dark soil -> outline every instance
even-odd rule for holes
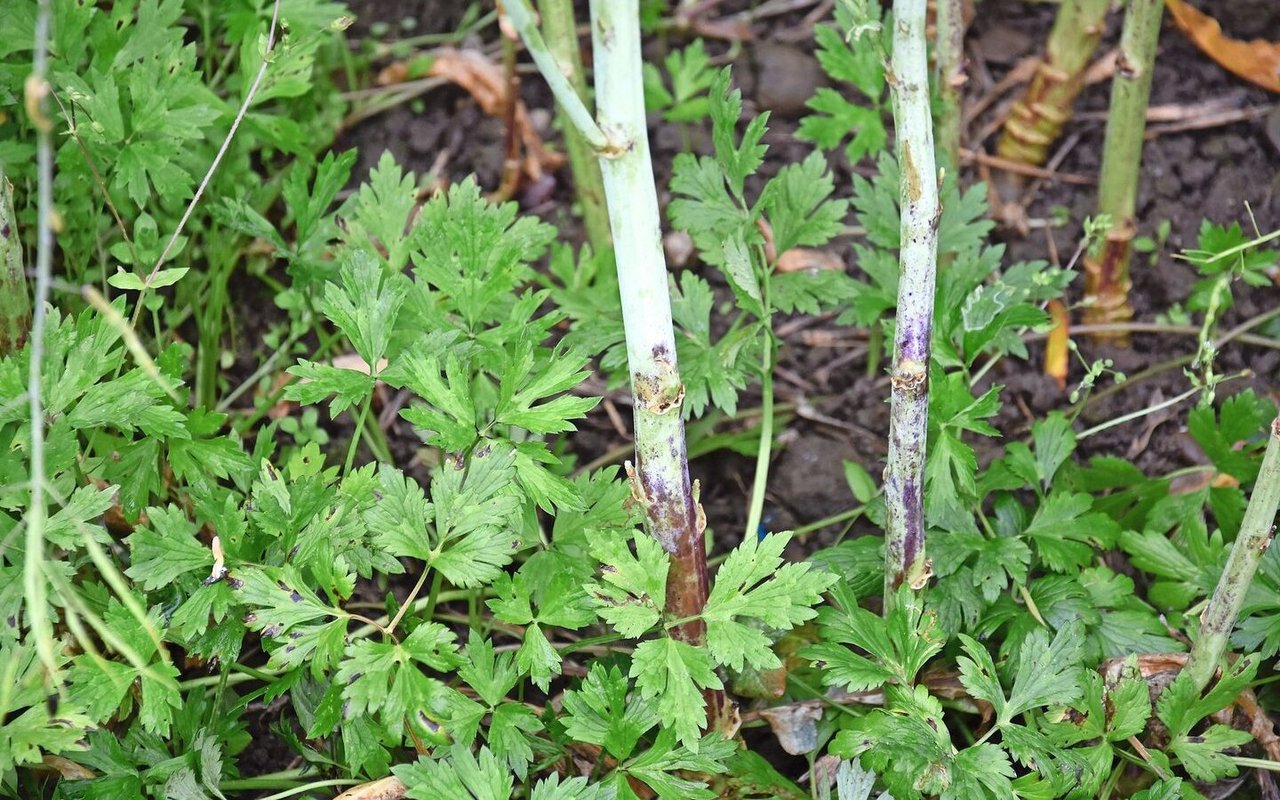
[[[1202,130],[1160,135],[1146,144],[1139,201],[1140,235],[1153,235],[1161,220],[1171,222],[1171,233],[1153,268],[1140,257],[1133,265],[1135,319],[1150,321],[1187,297],[1196,275],[1173,255],[1195,243],[1201,220],[1250,225],[1246,202],[1262,232],[1280,226],[1280,143],[1268,139],[1266,118]],[[777,385],[781,401],[805,402],[827,422],[798,419],[781,435],[770,479],[771,527],[798,526],[846,509],[851,502],[840,461],[855,460],[878,473],[887,423],[887,381],[879,374],[867,378],[865,340],[819,321],[788,339]],[[504,128],[500,121],[484,114],[464,91],[450,87],[425,96],[419,108],[396,108],[347,131],[339,145],[361,149],[359,175],[386,149],[420,175],[435,165],[450,182],[474,173],[484,187],[495,188],[500,180]],[[756,26],[757,41],[744,44],[733,63],[750,112],[768,110],[772,115],[766,176],[811,150],[792,136],[805,101],[824,80],[796,14]],[[1013,0],[983,2],[970,32],[971,101],[1022,58],[1033,54],[1052,23],[1052,8]],[[1154,81],[1152,104],[1194,104],[1227,96],[1239,107],[1262,106],[1273,99],[1218,68],[1167,22]],[[1026,239],[1003,233],[1012,260],[1069,258],[1080,237],[1080,221],[1095,211],[1094,189],[1048,182],[1026,210],[1031,219],[1048,219],[1055,208],[1066,208],[1071,222],[1062,228],[1038,228]],[[1167,416],[1142,449],[1132,445],[1148,431],[1151,418],[1120,425],[1082,442],[1082,454],[1128,454],[1150,474],[1176,469],[1199,457],[1183,429],[1186,406]],[[692,465],[701,482],[710,523],[728,543],[739,537],[755,462],[732,454],[714,454]],[[1025,435],[1032,417],[1067,405],[1067,394],[1038,372],[1039,347],[1032,347],[1032,363],[1007,360],[989,378],[1008,387],[999,426],[1008,437]],[[1109,82],[1086,89],[1066,133],[1077,139],[1058,169],[1092,177],[1098,173]],[[1135,335],[1131,348],[1116,348],[1079,338],[1084,358],[1114,358],[1116,368],[1130,376],[1196,350],[1195,336]],[[1091,425],[1177,395],[1189,386],[1180,369],[1170,369],[1148,380],[1136,381],[1088,406],[1081,418]],[[410,4],[355,3],[366,32],[376,20],[389,24],[393,36],[405,18],[414,18],[413,33],[451,30],[461,12],[454,3],[429,1]],[[1226,385],[1224,394],[1251,387],[1262,393],[1275,393],[1280,351],[1233,344],[1220,355],[1219,372],[1253,369],[1253,377]],[[1229,34],[1246,37],[1280,29],[1280,6],[1265,0],[1246,0],[1218,10]],[[689,145],[704,152],[709,146],[706,130],[684,130],[655,121],[650,134],[659,186],[664,186],[673,157]],[[530,209],[559,225],[566,238],[580,235],[572,210],[571,176],[565,168],[550,199]],[[1237,291],[1236,305],[1222,321],[1225,329],[1274,305],[1280,291]],[[621,440],[602,411],[585,426],[599,435],[580,437],[595,444],[579,453],[585,462]],[[538,123],[550,121],[550,97],[535,77],[523,81],[522,94]],[[1102,51],[1114,45],[1121,20],[1113,15]],[[846,184],[851,170],[836,159],[837,185]],[[837,340],[837,347],[815,347],[824,333]],[[724,42],[709,42],[712,53],[732,53]],[[991,114],[973,122],[969,135],[983,129]],[[542,132],[553,144],[559,137],[548,123]],[[967,148],[993,147],[989,141],[965,141]],[[978,181],[977,172],[965,170],[962,180]]]

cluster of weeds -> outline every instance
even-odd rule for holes
[[[1043,261],[1010,263],[990,238],[984,187],[943,182],[925,502],[933,580],[922,592],[903,588],[883,619],[883,537],[859,535],[791,561],[788,532],[756,532],[774,434],[771,382],[781,347],[774,316],[824,313],[892,343],[898,282],[899,166],[887,150],[882,49],[850,44],[847,6],[816,37],[827,72],[858,89],[860,105],[823,89],[799,132],[821,148],[876,167],[840,192],[821,150],[749,190],[765,156],[766,116],[743,121],[741,96],[696,44],[646,72],[651,109],[678,123],[710,119],[712,152],[676,157],[667,212],[709,269],[671,278],[687,416],[735,415],[741,395],[758,387],[766,408],[753,454],[762,454],[746,536],[720,559],[700,615],[706,643],[684,642],[665,598],[670,557],[645,530],[635,488],[620,468],[580,469],[573,446],[577,425],[598,405],[587,384],[597,368],[614,387],[628,379],[611,254],[572,249],[550,224],[488,200],[472,179],[422,200],[417,177],[388,156],[346,197],[356,152],[326,153],[342,111],[330,77],[348,68],[339,3],[283,3],[283,34],[268,54],[271,5],[54,1],[51,86],[58,99],[58,273],[65,287],[94,286],[107,298],[86,308],[69,291],[55,295],[44,338],[0,359],[0,793],[11,797],[97,800],[320,797],[394,775],[401,796],[439,800],[775,797],[865,800],[878,787],[897,799],[1199,798],[1204,787],[1262,763],[1253,738],[1269,748],[1270,663],[1280,646],[1280,553],[1268,551],[1231,642],[1241,651],[1206,692],[1162,664],[1179,664],[1238,533],[1275,407],[1250,391],[1211,405],[1216,327],[1240,282],[1260,286],[1277,255],[1235,229],[1205,224],[1194,259],[1203,276],[1181,314],[1202,314],[1202,350],[1190,374],[1205,393],[1186,423],[1207,464],[1151,477],[1118,456],[1077,457],[1081,403],[1034,421],[1026,438],[999,439],[1002,387],[987,378],[1004,359],[1028,359],[1027,335],[1049,329],[1045,304],[1066,294],[1075,273]],[[278,310],[247,381],[226,379],[243,343],[226,340],[234,280],[257,279]],[[18,188],[20,228],[36,225],[30,120],[19,114],[0,122],[0,164]],[[39,6],[17,1],[0,44],[0,97],[20,97]],[[270,69],[164,271],[157,263],[266,57]],[[853,222],[863,233],[851,247],[858,277],[839,270],[778,270],[786,251],[826,246]],[[414,463],[394,457],[380,413],[391,407],[416,435]],[[764,720],[808,769],[789,769],[752,751]],[[886,513],[874,478],[852,466],[853,499],[877,527]],[[270,737],[280,748],[273,773],[244,775],[254,748]],[[32,421],[27,406],[32,358],[41,358],[43,415]],[[52,498],[47,518],[31,512],[33,480]],[[42,525],[43,557],[26,552],[31,524]],[[45,442],[44,474],[31,475],[34,439]],[[737,703],[738,713],[707,715],[711,703]],[[51,620],[52,640],[40,640],[34,617]],[[973,438],[992,438],[980,464]],[[717,299],[710,269],[729,287]]]

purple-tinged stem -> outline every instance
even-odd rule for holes
[[[922,589],[931,572],[925,553],[925,531],[923,507],[924,468],[928,417],[928,383],[935,288],[939,202],[929,90],[925,32],[926,0],[895,0],[891,66],[898,159],[900,166],[901,243],[897,319],[891,387],[890,437],[884,484],[886,508],[885,583],[885,611],[890,611],[896,590],[905,583],[912,589]]]

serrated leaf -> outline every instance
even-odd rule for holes
[[[744,624],[743,620],[756,620],[773,629],[788,630],[817,615],[812,607],[820,601],[823,592],[837,580],[832,574],[811,571],[811,565],[806,563],[782,564],[782,552],[790,538],[787,534],[769,534],[762,539],[748,538],[730,554],[718,572],[702,613],[707,626],[707,645],[716,661],[734,670],[741,670],[745,663],[756,669],[776,668],[782,664],[771,649],[771,641],[759,628]]]
[[[655,699],[662,726],[671,729],[679,741],[687,748],[696,753],[700,743],[699,730],[706,725],[706,710],[701,691],[708,689],[723,689],[723,684],[716,674],[708,650],[666,637],[642,642],[634,650],[630,673],[642,698]]]

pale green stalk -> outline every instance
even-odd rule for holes
[[[25,272],[22,244],[19,236],[13,202],[13,187],[4,175],[0,173],[0,356],[19,350],[25,341],[31,324],[32,310]]]
[[[595,253],[605,253],[611,246],[611,236],[600,168],[593,150],[560,106],[557,110],[578,199],[581,205],[583,222],[588,242]],[[588,97],[572,0],[543,0],[540,4],[543,31],[549,51],[565,74],[572,87],[583,98]]]
[[[1133,239],[1136,231],[1136,196],[1141,163],[1147,110],[1164,0],[1130,0],[1125,16],[1104,141],[1098,201],[1098,214],[1110,217],[1111,226],[1097,256],[1087,255],[1084,264],[1086,294],[1096,299],[1086,310],[1086,321],[1100,323],[1122,321],[1133,317],[1128,303],[1129,271]]]
[[[582,137],[598,155],[611,149],[610,143],[581,97],[577,92],[543,38],[527,0],[509,0],[503,5],[509,22],[522,39],[529,54],[554,96],[562,111]]]
[[[700,645],[705,636],[705,625],[699,617],[707,597],[708,579],[703,534],[705,526],[689,477],[682,407],[685,392],[679,374],[657,194],[653,175],[644,110],[638,0],[592,0],[591,10],[597,117],[591,115],[541,38],[526,0],[509,0],[505,7],[511,24],[517,30],[555,97],[595,152],[600,164],[613,239],[634,404],[636,463],[632,473],[635,493],[646,509],[649,531],[672,557],[667,584],[666,612],[682,621],[672,632],[683,641]]]
[[[684,389],[678,370],[665,255],[643,103],[642,65],[638,0],[591,0],[591,11],[597,109],[600,128],[619,146],[616,153],[603,156],[600,162],[613,235],[634,404],[637,488],[647,509],[651,533],[673,557],[667,585],[667,611],[675,618],[692,620],[675,628],[676,636],[693,644],[702,642],[706,626],[698,617],[706,600],[708,585],[702,522],[689,477],[682,408]]]
[[[885,578],[885,612],[891,610],[896,590],[904,584],[917,591],[925,586],[931,571],[926,557],[923,504],[924,470],[928,414],[928,381],[936,273],[938,216],[940,212],[929,91],[925,32],[926,0],[895,0],[891,65],[897,150],[900,167],[901,251],[894,359],[891,381],[890,437],[884,484],[886,509]]]
[[[47,519],[45,488],[46,477],[42,383],[46,305],[50,290],[53,241],[53,161],[52,122],[47,113],[46,98],[51,90],[47,81],[49,40],[53,0],[40,0],[37,9],[33,70],[26,83],[26,107],[37,134],[37,218],[36,289],[32,319],[28,392],[30,412],[30,483],[31,499],[26,516],[24,567],[24,603],[30,638],[34,640],[39,657],[51,680],[60,682],[47,600],[48,578],[45,569],[45,526]]]
[[[936,42],[935,51],[936,85],[940,102],[938,118],[938,146],[944,157],[944,166],[951,171],[958,170],[962,128],[962,90],[966,79],[964,69],[964,45],[965,25],[962,0],[936,0]]]
[[[1198,690],[1202,691],[1209,683],[1222,662],[1250,585],[1262,558],[1271,543],[1280,501],[1280,416],[1271,425],[1262,464],[1237,537],[1214,593],[1201,618],[1200,631],[1184,669]]]

